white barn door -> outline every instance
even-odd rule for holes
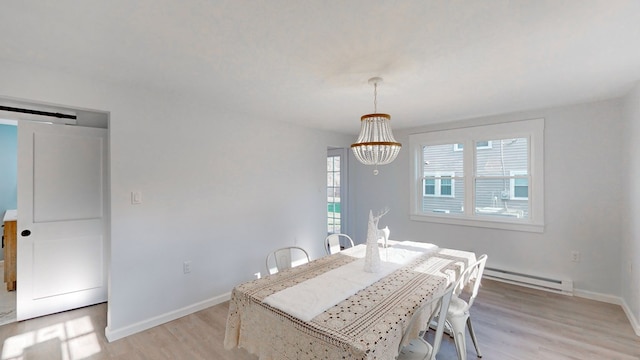
[[[20,120],[18,127],[18,210],[17,271],[17,319],[22,320],[107,301],[107,246],[106,242],[107,190],[107,133],[106,129],[44,124]]]

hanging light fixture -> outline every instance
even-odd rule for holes
[[[374,113],[361,116],[361,128],[360,133],[355,143],[351,145],[354,155],[362,164],[375,166],[374,175],[378,174],[377,166],[391,163],[397,157],[402,145],[394,139],[390,125],[390,115],[387,114],[377,113],[377,86],[383,79],[379,77],[370,78],[368,83],[374,85]]]

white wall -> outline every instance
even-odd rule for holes
[[[392,210],[381,219],[380,227],[390,226],[392,238],[436,243],[441,246],[471,250],[489,255],[488,266],[504,268],[533,274],[572,279],[575,287],[587,295],[592,294],[619,297],[621,292],[620,268],[621,234],[621,199],[628,194],[622,192],[621,175],[625,173],[621,165],[622,111],[621,100],[611,100],[573,106],[510,114],[460,121],[458,125],[511,121],[545,117],[545,215],[546,225],[544,233],[533,233],[409,221],[409,169],[408,134],[453,126],[447,124],[394,132],[395,138],[405,146],[394,163],[381,167],[379,176],[372,175],[372,168],[355,163],[350,175],[353,200],[352,216],[356,239],[361,242],[366,236],[366,219],[369,209],[377,210],[387,206]],[[581,263],[570,262],[571,250],[581,251]]]
[[[353,139],[344,136],[260,119],[246,119],[241,114],[219,113],[214,100],[204,97],[197,99],[181,94],[164,93],[142,88],[124,87],[23,65],[0,62],[0,95],[74,107],[110,111],[111,253],[107,334],[112,340],[195,310],[200,305],[223,300],[234,285],[253,278],[254,272],[265,272],[264,259],[268,252],[278,247],[296,244],[308,249],[313,258],[323,255],[322,242],[326,234],[326,151],[328,146],[343,146]],[[130,192],[134,190],[142,192],[143,204],[130,205]],[[182,264],[187,260],[192,262],[192,272],[184,276]]]
[[[621,257],[621,267],[622,295],[627,311],[636,319],[634,326],[636,333],[640,336],[640,297],[640,258],[640,208],[640,184],[638,180],[640,176],[640,137],[640,84],[637,84],[632,92],[625,98],[624,115],[626,127],[624,133],[624,172],[622,189],[625,189],[622,215],[623,223],[623,237]]]

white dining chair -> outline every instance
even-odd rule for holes
[[[473,304],[478,292],[488,255],[484,254],[479,257],[477,261],[462,272],[458,280],[456,281],[454,293],[446,317],[446,322],[452,334],[454,339],[459,360],[466,360],[466,328],[468,327],[470,335],[472,340],[478,357],[482,357],[472,325],[469,311]],[[471,292],[468,301],[462,300],[459,296],[467,283],[472,283]]]
[[[326,237],[325,242],[325,250],[329,256],[330,255],[339,252],[345,248],[352,247],[355,245],[351,237],[345,234],[337,233],[335,234],[331,234]]]
[[[268,254],[266,258],[266,267],[269,274],[274,274],[285,269],[304,264],[310,261],[308,253],[301,247],[292,246],[278,249]]]
[[[450,284],[443,292],[435,296],[429,301],[416,310],[404,331],[398,352],[397,360],[435,360],[440,347],[441,342],[445,325],[445,321],[438,321],[432,344],[428,343],[425,337],[425,333],[434,319],[444,319],[448,310],[453,294],[454,284]],[[420,319],[425,319],[424,312],[430,312],[427,320],[422,323],[423,329],[419,333],[417,338],[410,339],[410,332],[415,329],[416,322],[420,321]]]

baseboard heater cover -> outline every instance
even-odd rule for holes
[[[517,285],[568,295],[573,295],[573,280],[564,280],[554,279],[538,276],[528,274],[524,274],[507,270],[487,267],[484,271],[483,277],[494,280]]]

